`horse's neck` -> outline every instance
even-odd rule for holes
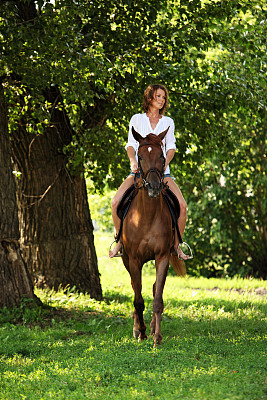
[[[159,213],[162,209],[163,203],[163,199],[161,195],[159,197],[155,198],[150,198],[146,190],[141,190],[138,195],[137,198],[137,205],[139,212],[144,213],[146,216],[151,215],[152,218],[156,213]]]

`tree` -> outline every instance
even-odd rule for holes
[[[27,270],[27,267],[21,256],[19,246],[19,230],[18,211],[16,201],[15,181],[12,172],[10,153],[10,147],[8,130],[7,106],[4,101],[3,96],[2,84],[0,90],[0,209],[1,213],[0,224],[0,307],[8,307],[19,306],[23,298],[33,299],[36,302],[40,303],[33,291],[33,287],[32,282]]]
[[[17,182],[20,223],[20,229],[23,233],[21,242],[23,254],[36,285],[42,287],[48,287],[57,289],[60,285],[64,287],[68,285],[84,292],[90,293],[92,297],[100,299],[102,294],[93,239],[93,228],[87,201],[87,195],[82,168],[77,175],[71,175],[66,168],[67,160],[63,153],[62,148],[71,141],[73,133],[63,105],[60,93],[57,87],[47,83],[48,76],[39,71],[35,71],[36,86],[32,85],[32,78],[27,70],[29,59],[22,55],[22,62],[13,64],[11,73],[9,63],[3,64],[2,73],[6,83],[5,95],[9,102],[12,155],[17,171],[20,177]],[[12,37],[13,53],[27,45],[27,40],[32,40],[31,34],[37,18],[37,12],[34,2],[17,1],[10,5],[6,3],[6,19],[2,20],[2,28],[9,19],[14,17],[12,29],[6,28]],[[49,114],[49,123],[44,122],[42,108],[38,102],[41,98],[48,105],[46,109],[46,118]],[[4,53],[11,44],[6,38]],[[18,110],[17,118],[13,117]],[[34,31],[39,33],[38,29]]]
[[[46,92],[46,99],[55,105],[50,114],[50,127],[45,129],[43,134],[37,135],[26,130],[22,123],[13,133],[11,141],[16,170],[22,173],[17,181],[20,225],[23,232],[22,245],[24,256],[28,263],[29,270],[37,286],[54,288],[70,286],[84,292],[89,292],[91,296],[98,299],[102,296],[93,237],[93,227],[88,206],[85,182],[83,175],[71,175],[66,169],[66,158],[60,149],[71,140],[71,129],[67,116],[64,112],[57,109],[57,102],[61,101],[59,91],[55,88]]]
[[[239,49],[251,49],[247,72],[255,77],[259,72],[257,61],[252,61],[255,51],[252,40],[244,41],[246,30],[251,38],[253,28],[257,27],[258,39],[263,47],[260,16],[265,7],[249,0],[225,2],[176,0],[127,2],[97,0],[93,2],[64,0],[53,3],[40,1],[6,2],[5,13],[0,25],[4,43],[2,66],[10,81],[24,93],[16,97],[13,90],[9,97],[13,102],[9,112],[12,116],[11,132],[17,132],[20,124],[30,134],[36,132],[39,136],[54,129],[51,117],[57,114],[68,128],[70,137],[60,143],[60,154],[65,156],[66,165],[70,174],[80,174],[84,167],[96,189],[102,189],[107,182],[112,188],[117,187],[127,173],[128,165],[124,149],[129,118],[133,112],[137,112],[142,98],[142,91],[149,82],[161,81],[169,86],[172,101],[170,111],[179,133],[177,161],[172,163],[172,170],[189,203],[189,222],[187,231],[191,236],[198,251],[192,268],[202,269],[203,263],[207,264],[209,272],[209,256],[216,265],[229,263],[229,259],[222,261],[221,237],[211,227],[211,221],[216,221],[214,206],[209,207],[209,217],[205,218],[205,198],[212,194],[211,182],[218,182],[228,160],[233,158],[233,148],[238,148],[241,123],[234,117],[239,111],[237,97],[242,97],[243,117],[247,114],[246,97],[249,91],[235,75],[244,60]],[[212,174],[212,162],[223,166],[218,178]],[[248,24],[242,16],[251,8],[253,17]],[[207,247],[210,232],[216,233],[212,240],[217,245]],[[231,141],[228,133],[229,125],[236,134]],[[47,184],[51,185],[57,179],[57,171]],[[196,229],[200,221],[205,225],[204,230]],[[57,91],[60,101],[49,95]],[[229,239],[226,252],[232,252]],[[56,124],[58,131],[63,132],[65,128]],[[219,139],[221,145],[220,152],[216,151]],[[233,87],[230,80],[241,83]],[[251,90],[255,98],[256,89]],[[59,150],[55,146],[54,155]]]
[[[143,86],[156,72],[164,69],[169,49],[170,42],[163,28],[167,28],[167,21],[162,26],[159,8],[163,12],[168,6],[168,2],[157,3],[153,1],[130,2],[124,5],[119,2],[101,0],[91,3],[62,0],[53,4],[40,1],[18,1],[4,2],[2,6],[1,32],[3,39],[2,73],[7,83],[6,95],[9,100],[10,126],[13,159],[20,177],[18,181],[18,191],[20,226],[23,233],[22,247],[32,275],[38,285],[56,288],[60,285],[75,285],[77,289],[90,292],[95,298],[100,296],[99,279],[93,243],[92,227],[85,197],[85,187],[82,175],[84,162],[97,188],[101,187],[108,171],[116,171],[114,183],[118,182],[127,165],[122,163],[123,143],[120,128],[126,133],[125,122],[133,108],[132,101],[136,104],[136,85],[141,81]],[[201,2],[196,2],[200,11]],[[107,142],[110,151],[106,151]],[[112,133],[114,140],[109,139]]]

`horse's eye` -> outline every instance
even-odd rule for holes
[[[143,158],[139,156],[139,160],[141,161],[142,159]]]

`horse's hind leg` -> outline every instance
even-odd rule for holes
[[[151,331],[151,335],[154,335],[155,333],[156,323],[156,319],[154,311],[153,314],[152,320],[150,324]],[[155,293],[156,281],[153,286],[153,298],[155,297]]]
[[[130,265],[130,271],[132,282],[132,286],[134,290],[135,295],[134,300],[134,305],[135,309],[133,315],[134,323],[133,330],[133,334],[135,338],[140,338],[138,339],[142,340],[147,338],[146,331],[146,327],[143,316],[143,312],[145,307],[144,305],[144,301],[141,292],[142,288],[141,281],[141,269],[135,266],[132,269]]]
[[[135,311],[137,310],[134,310],[133,317],[134,321],[133,330],[133,337],[136,339],[138,339],[140,335],[140,329],[139,331],[140,325],[140,324],[137,312]]]

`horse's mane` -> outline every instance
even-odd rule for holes
[[[153,145],[156,145],[162,147],[163,145],[162,141],[159,136],[156,135],[152,133],[148,134],[145,138],[147,141]]]

